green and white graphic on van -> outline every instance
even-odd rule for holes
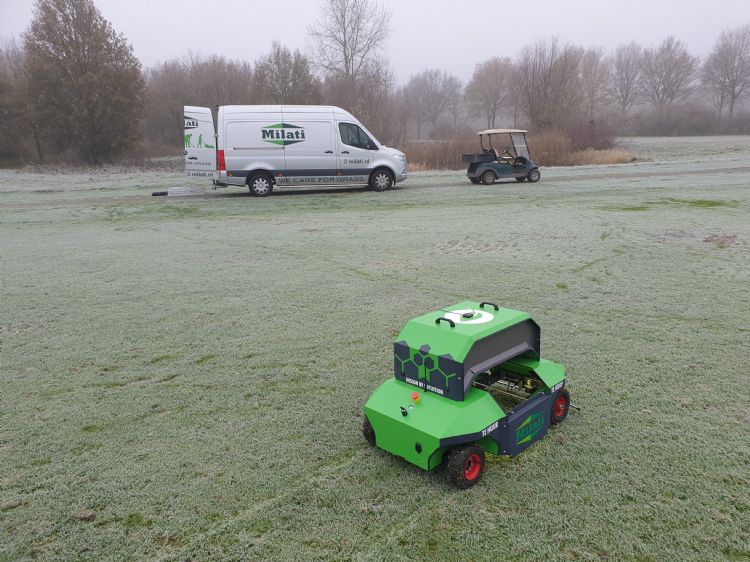
[[[202,132],[199,136],[198,141],[196,148],[215,148],[215,146],[204,141]]]
[[[305,141],[305,131],[304,127],[283,123],[265,126],[261,130],[262,139],[263,141],[281,146],[287,146]]]

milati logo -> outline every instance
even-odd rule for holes
[[[527,417],[524,422],[520,425],[516,431],[516,445],[518,445],[529,442],[544,428],[544,413],[535,413]]]
[[[193,118],[186,116],[184,116],[184,129],[191,129],[198,128],[199,125],[197,120]]]
[[[261,128],[262,141],[281,146],[285,146],[306,141],[304,127],[283,123],[278,124],[271,125]]]

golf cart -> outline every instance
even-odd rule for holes
[[[483,153],[463,154],[463,161],[469,164],[467,176],[473,184],[481,183],[488,185],[499,179],[512,178],[520,182],[527,180],[532,183],[540,180],[539,168],[531,160],[526,140],[526,130],[514,129],[490,129],[478,133]],[[497,146],[506,145],[499,153]]]
[[[467,489],[478,481],[485,467],[485,451],[498,455],[515,456],[545,435],[550,427],[563,421],[568,413],[570,402],[563,365],[540,358],[540,328],[526,313],[485,302],[467,301],[417,317],[408,322],[394,343],[394,377],[381,384],[371,395],[364,407],[363,434],[369,443],[428,471],[444,464],[449,479],[460,488]]]

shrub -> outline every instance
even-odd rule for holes
[[[572,151],[572,143],[569,137],[560,132],[554,131],[544,131],[530,136],[528,139],[529,148],[532,159],[537,165],[552,166],[559,166],[566,165]]]
[[[466,167],[462,160],[462,153],[473,153],[480,150],[479,141],[476,135],[460,135],[453,138],[442,140],[412,140],[405,143],[404,151],[407,155],[410,171],[437,170],[460,170]]]
[[[602,122],[583,124],[569,128],[567,133],[571,140],[573,150],[580,150],[589,148],[600,149],[609,149],[614,147],[616,134],[614,130],[609,124]]]

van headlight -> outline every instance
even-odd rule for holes
[[[405,155],[401,154],[400,156],[399,154],[399,159],[403,162],[405,163],[406,161],[407,160]]]

